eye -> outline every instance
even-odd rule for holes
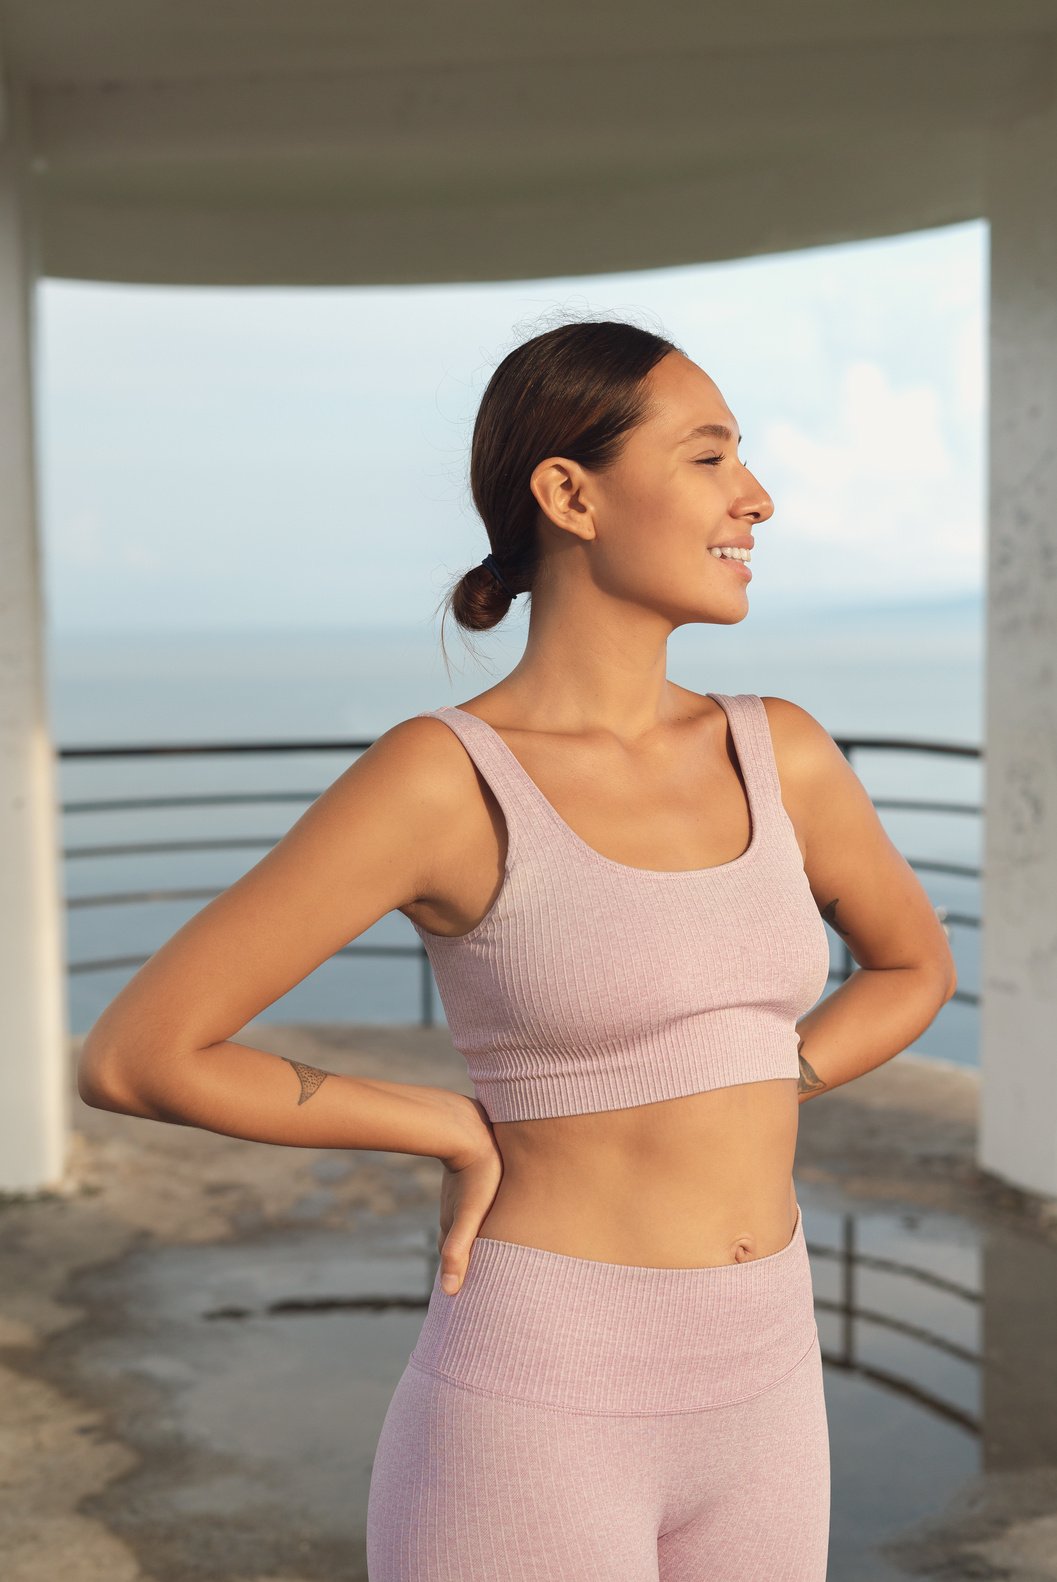
[[[715,457],[699,459],[694,463],[697,465],[716,465],[724,460],[724,456],[721,454]]]

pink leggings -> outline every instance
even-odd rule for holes
[[[798,1204],[793,1238],[780,1252],[744,1262],[681,1269],[605,1263],[482,1236],[475,1239],[463,1285],[453,1296],[441,1291],[438,1272],[419,1337],[387,1410],[373,1465],[365,1533],[371,1582],[825,1582],[829,1538],[829,1439],[809,1258]]]

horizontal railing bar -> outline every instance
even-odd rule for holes
[[[108,842],[62,847],[63,858],[101,857],[121,855],[141,855],[162,852],[180,852],[267,848],[275,845],[282,837],[273,835],[251,836],[233,836],[165,841],[158,840],[121,843]],[[983,872],[978,865],[958,864],[936,859],[906,857],[911,868],[967,878],[980,878]]]
[[[357,941],[334,952],[332,957],[361,955],[426,958],[425,948],[415,943],[374,944]],[[103,958],[68,963],[66,971],[80,973],[94,971],[111,970],[118,967],[138,967],[151,959],[149,954],[144,956]]]
[[[887,1315],[876,1309],[860,1306],[849,1309],[841,1300],[815,1295],[815,1309],[838,1314],[848,1313],[856,1319],[874,1324],[878,1327],[903,1335],[971,1366],[979,1366],[983,1358],[978,1352],[960,1344],[939,1333],[894,1315]],[[855,1255],[840,1257],[841,1266],[859,1270],[860,1259]],[[979,1301],[978,1293],[971,1293],[975,1299]]]
[[[67,897],[67,905],[71,907],[86,907],[113,904],[139,903],[158,900],[197,899],[211,899],[223,892],[211,887],[189,887],[191,888],[165,889],[154,888],[144,891],[121,891],[101,892]],[[942,921],[946,924],[958,926],[979,927],[982,919],[975,915],[944,911]]]
[[[425,949],[420,943],[373,944],[357,940],[333,953],[333,956],[373,955],[415,957],[421,960],[428,959]],[[109,970],[125,966],[139,967],[151,958],[147,956],[106,958],[68,963],[67,970],[70,974]],[[181,898],[211,899],[221,892],[175,892],[122,896],[123,901]],[[974,1005],[979,1005],[979,994],[958,987],[952,997],[953,1001]],[[843,982],[846,978],[838,968],[832,966],[827,975],[827,982],[836,979]],[[79,904],[79,898],[68,902],[72,906]]]
[[[969,1411],[959,1407],[919,1385],[887,1370],[865,1362],[859,1358],[850,1361],[841,1354],[825,1349],[821,1353],[823,1364],[849,1372],[876,1385],[883,1385],[895,1394],[916,1402],[922,1407],[979,1437],[982,1430],[980,1419]]]
[[[57,748],[57,757],[70,760],[109,757],[195,756],[238,754],[366,751],[376,738],[328,738],[293,741],[287,739],[234,742],[149,743],[66,746]],[[861,737],[833,736],[834,743],[844,752],[867,750],[938,753],[942,755],[985,759],[984,746],[899,737]]]
[[[980,1292],[975,1288],[926,1268],[857,1248],[851,1249],[810,1241],[807,1247],[811,1255],[830,1260],[836,1264],[853,1263],[857,1267],[888,1273],[915,1281],[970,1303],[978,1304],[981,1300]]]
[[[177,900],[212,900],[222,892],[214,888],[191,887],[174,889],[154,889],[141,891],[107,892],[67,897],[66,905],[71,908],[82,908],[105,905],[137,904],[151,902]]]
[[[984,760],[986,756],[985,750],[981,745],[941,742],[936,740],[893,737],[857,737],[833,736],[834,741],[844,752],[866,750],[922,751]]]
[[[232,836],[191,840],[151,841],[123,843],[106,843],[62,848],[62,857],[67,858],[100,857],[120,855],[140,855],[164,852],[218,851],[222,850],[272,848],[281,837],[265,835],[261,836]]]
[[[373,744],[374,738],[328,739],[298,741],[276,740],[233,742],[165,743],[63,747],[56,749],[59,759],[77,760],[87,758],[191,756],[220,756],[244,754],[281,754],[341,751],[365,751]]]
[[[978,865],[952,863],[941,859],[915,858],[907,856],[905,859],[912,868],[937,873],[943,873],[959,877],[972,878],[978,879],[982,877],[982,868]]]
[[[61,812],[71,814],[198,806],[262,804],[304,801],[311,801],[320,795],[320,790],[304,791],[290,790],[271,792],[244,792],[174,795],[132,798],[104,798],[85,801],[64,802],[60,804]]]
[[[983,805],[978,803],[951,802],[921,798],[907,798],[876,796],[871,798],[875,807],[901,811],[941,812],[946,813],[962,813],[980,816],[985,812]]]
[[[195,793],[129,798],[102,798],[64,802],[59,805],[63,814],[78,814],[163,808],[254,805],[310,801],[321,795],[321,789],[307,791],[243,792],[199,794]],[[875,807],[903,811],[954,813],[981,815],[984,810],[981,804],[943,801],[924,798],[910,799],[878,796],[873,799]]]

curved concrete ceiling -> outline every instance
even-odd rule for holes
[[[765,3],[714,14],[701,7],[552,4],[501,12],[494,2],[384,8],[277,0],[185,0],[177,6],[118,0],[0,0],[0,45],[10,121],[27,156],[37,271],[51,276],[155,283],[348,284],[531,278],[697,263],[928,228],[983,215],[983,144],[992,129],[1047,108],[1055,92],[1056,0],[919,0],[919,4]]]

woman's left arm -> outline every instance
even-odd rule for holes
[[[908,862],[891,841],[867,792],[833,738],[812,715],[787,699],[765,699],[781,773],[783,798],[804,849],[804,866],[814,900],[824,920],[841,936],[859,969],[796,1023],[800,1042],[799,1102],[860,1077],[906,1049],[928,1027],[956,989],[956,969],[947,936],[932,901]]]

